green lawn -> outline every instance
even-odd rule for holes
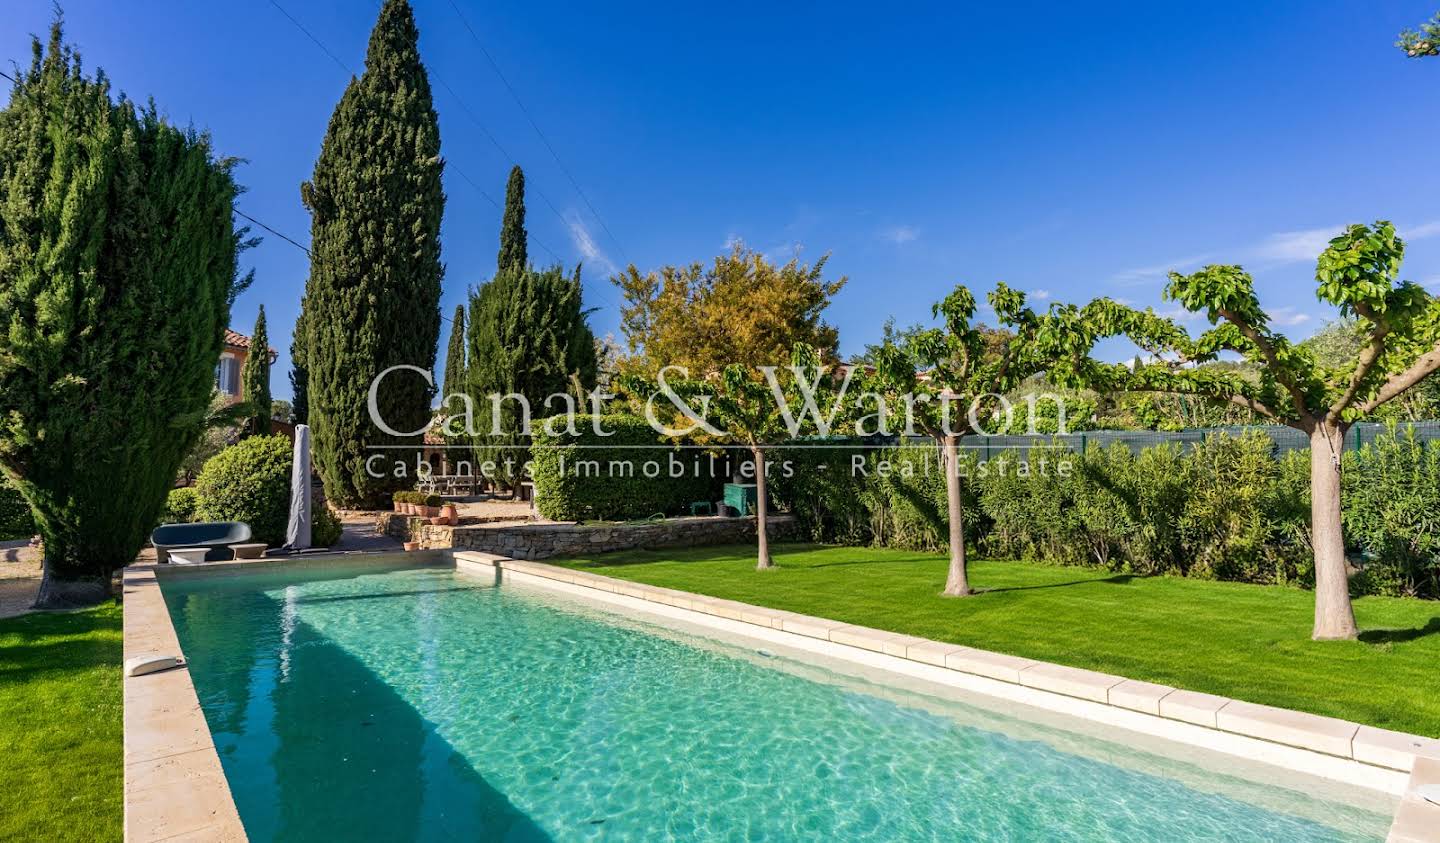
[[[122,836],[122,701],[121,682],[122,624],[120,607],[108,605],[82,612],[32,615],[0,620],[0,822],[0,840],[119,840]]]
[[[982,560],[971,564],[971,585],[984,593],[968,598],[940,598],[947,561],[938,555],[879,549],[789,545],[776,551],[777,571],[755,572],[753,546],[623,552],[557,562],[605,575],[1089,669],[1266,704],[1297,709],[1430,736],[1440,736],[1440,602],[1372,597],[1356,600],[1355,609],[1362,632],[1361,642],[1311,642],[1312,594],[1295,589],[1158,577],[1137,577],[1098,570]]]

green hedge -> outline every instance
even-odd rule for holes
[[[276,547],[284,544],[289,512],[291,470],[293,446],[287,436],[249,436],[209,460],[201,471],[195,486],[197,497],[197,521],[240,521],[249,524],[255,541]]]
[[[31,509],[19,492],[2,479],[0,479],[0,540],[12,540],[33,537],[36,532]]]
[[[583,415],[574,419],[575,436],[563,429],[552,436],[543,430],[544,422],[534,424],[531,470],[537,509],[544,517],[558,521],[643,519],[655,515],[688,515],[692,501],[718,501],[723,483],[723,457],[715,456],[713,478],[710,453],[696,449],[655,447],[664,443],[644,420],[631,416],[602,416],[599,421],[609,436],[594,433],[595,416]]]
[[[1411,429],[1397,436],[1394,431],[1364,446],[1359,452],[1346,453],[1343,473],[1344,525],[1348,540],[1361,550],[1366,560],[1360,580],[1366,590],[1384,594],[1440,597],[1440,441],[1421,442]]]
[[[1121,444],[1082,453],[1045,452],[1051,470],[1037,471],[1039,453],[1032,455],[1029,474],[1019,474],[1020,455],[1010,450],[977,464],[974,452],[962,452],[967,543],[991,557],[1102,567],[1145,575],[1164,574],[1261,583],[1313,584],[1313,560],[1309,543],[1309,453],[1295,450],[1276,459],[1272,440],[1260,433],[1239,436],[1217,433],[1191,449],[1167,443],[1133,453]],[[833,442],[828,449],[794,447],[774,449],[771,461],[791,460],[794,471],[772,483],[776,502],[793,512],[814,541],[932,550],[944,549],[947,535],[944,485],[934,446],[926,443],[871,449],[854,440]],[[1344,511],[1347,540],[1364,569],[1352,581],[1355,592],[1440,597],[1440,444],[1391,434],[1345,456]],[[856,455],[866,468],[853,470]],[[1070,468],[1058,471],[1062,455]]]

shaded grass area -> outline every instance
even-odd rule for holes
[[[970,582],[981,594],[965,598],[941,598],[947,562],[939,555],[883,549],[786,545],[773,550],[779,569],[757,573],[752,545],[621,552],[555,563],[620,578],[1067,665],[1430,736],[1440,736],[1440,602],[1367,596],[1354,602],[1362,641],[1312,642],[1313,594],[1296,589],[1162,577],[1138,577],[1099,570],[992,561],[972,562]]]
[[[121,840],[123,781],[121,662],[122,646],[122,616],[120,606],[108,605],[85,611],[53,614],[41,613],[0,620],[0,760],[0,840]]]

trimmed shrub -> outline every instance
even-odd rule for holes
[[[782,467],[788,462],[792,471],[779,471],[771,478],[768,488],[770,500],[796,517],[802,531],[814,542],[860,545],[869,544],[873,533],[871,518],[875,508],[866,498],[869,488],[863,475],[852,471],[852,460],[858,456],[868,464],[873,461],[873,454],[858,438],[829,439],[823,447],[779,447],[771,449],[767,455],[767,464]]]
[[[206,463],[196,482],[197,518],[203,521],[241,521],[250,525],[255,541],[277,546],[284,544],[289,511],[292,444],[284,435],[250,437],[226,449]]]
[[[0,540],[12,540],[33,537],[36,531],[31,509],[19,491],[0,478]]]
[[[633,416],[600,416],[599,423],[609,436],[595,434],[595,415],[574,416],[575,435],[563,429],[552,435],[545,431],[545,420],[534,424],[531,471],[537,510],[546,518],[559,521],[640,519],[658,515],[688,515],[691,502],[718,500],[723,479],[723,457],[692,449],[654,447],[664,443],[644,420]]]
[[[168,496],[166,507],[160,523],[165,524],[177,524],[195,522],[198,503],[198,496],[196,491],[192,486],[172,489]]]
[[[315,547],[331,547],[339,541],[343,532],[343,528],[339,519],[322,500],[312,500],[312,511],[311,544]]]
[[[1365,592],[1393,595],[1440,597],[1440,442],[1421,442],[1411,429],[1398,435],[1394,431],[1345,456],[1343,517],[1347,539],[1361,550],[1364,559],[1362,572],[1356,579],[1356,587]]]

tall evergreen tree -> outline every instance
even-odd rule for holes
[[[466,363],[466,339],[465,335],[466,309],[463,304],[456,306],[452,322],[452,328],[448,343],[441,401],[446,401],[451,395],[464,392]]]
[[[292,415],[295,424],[308,424],[309,405],[308,396],[308,364],[306,356],[305,299],[302,295],[300,315],[296,319],[290,349],[291,369],[289,377],[292,389]]]
[[[518,266],[523,269],[528,265],[527,236],[525,225],[525,206],[524,201],[525,181],[522,169],[516,164],[511,170],[507,184],[500,242],[497,264],[497,271],[503,271],[512,266]]]
[[[271,428],[271,407],[270,368],[271,364],[264,308],[261,304],[250,340],[250,349],[241,371],[241,398],[249,407],[245,430],[246,435],[269,435]]]
[[[495,402],[493,396],[522,395],[527,399],[532,420],[565,411],[558,402],[547,405],[545,400],[559,393],[573,393],[572,384],[578,379],[582,390],[594,389],[597,367],[593,335],[587,325],[578,274],[568,278],[558,265],[543,271],[512,264],[472,295],[468,342],[469,359],[466,388],[475,406],[475,455],[480,464],[492,460],[497,464],[497,479],[502,486],[513,487],[522,477],[529,439],[523,431],[524,417],[518,403],[511,399]]]
[[[182,460],[198,439],[207,413],[231,304],[249,280],[237,274],[238,252],[250,242],[233,224],[233,159],[216,159],[208,137],[167,125],[153,105],[140,110],[123,98],[113,101],[103,72],[87,78],[57,19],[46,46],[35,40],[30,68],[18,74],[8,105],[0,114],[0,473],[29,503],[44,544],[44,574],[36,605],[51,608],[101,599],[108,591],[112,569],[130,563],[153,527]]]
[[[440,325],[439,303],[442,274],[439,236],[444,202],[439,130],[426,71],[418,54],[418,32],[407,0],[385,0],[369,41],[364,74],[351,81],[333,113],[311,181],[302,185],[302,198],[312,214],[312,264],[306,291],[305,337],[310,427],[314,430],[314,458],[329,498],[343,504],[378,504],[394,490],[412,485],[414,479],[393,476],[399,463],[414,467],[421,437],[385,434],[367,408],[372,380],[395,365],[433,368]],[[395,432],[417,431],[428,422],[433,388],[414,372],[395,371],[380,384],[376,398],[379,420]],[[384,476],[376,477],[366,467],[377,446],[387,446]]]

